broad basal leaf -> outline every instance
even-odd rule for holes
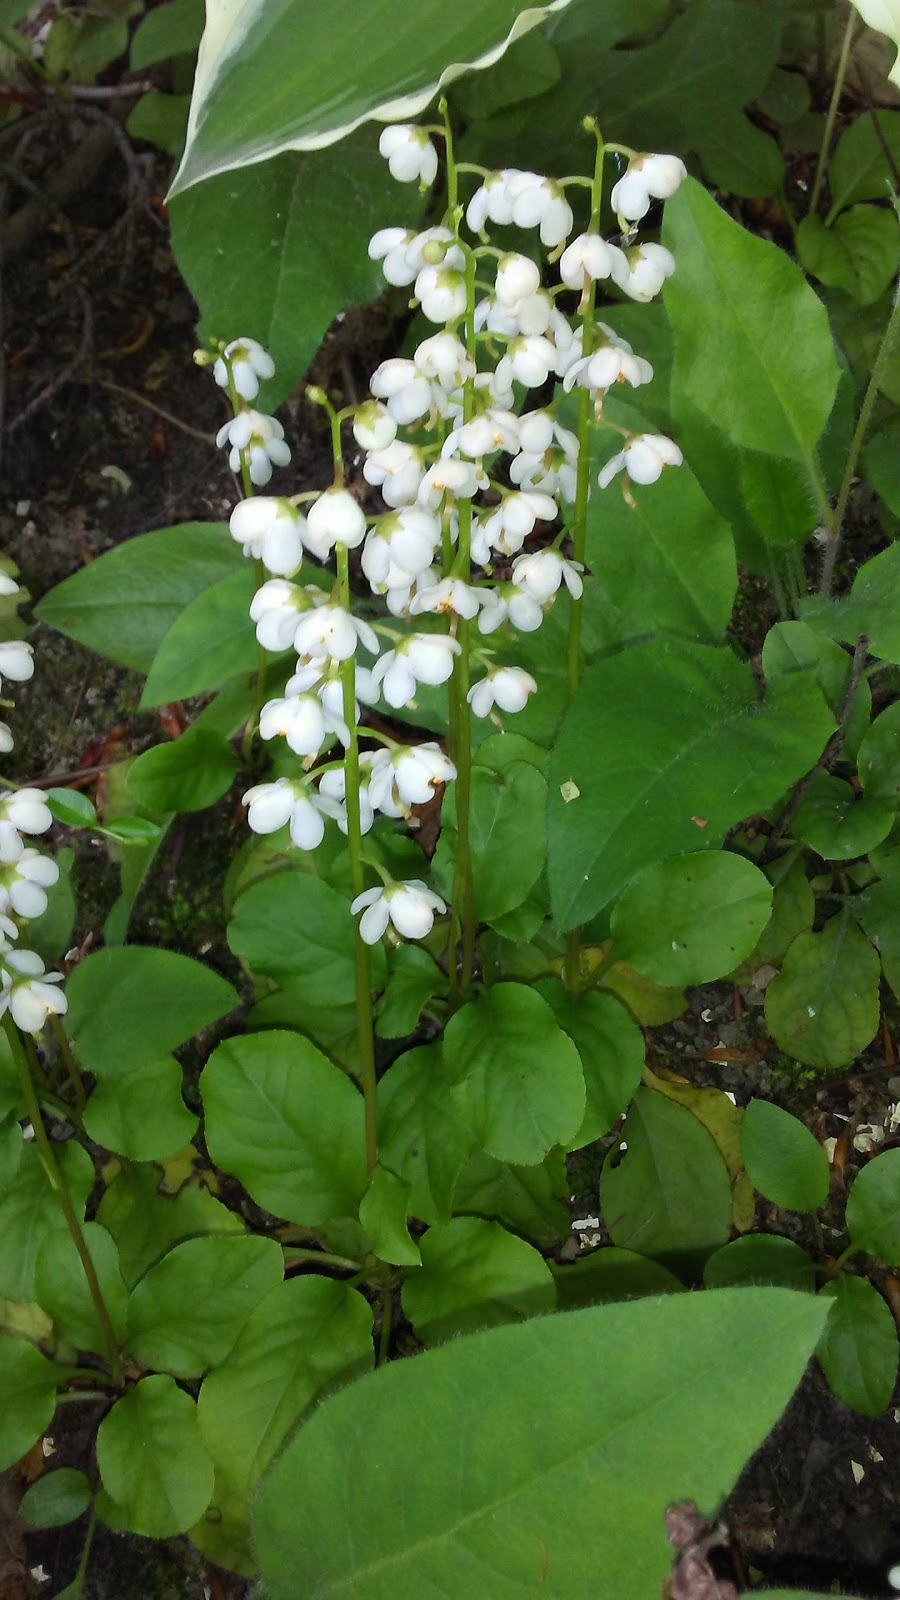
[[[849,1065],[871,1040],[878,1028],[880,963],[877,952],[846,913],[832,917],[820,931],[801,933],[787,951],[782,970],[766,989],[766,1022],[780,1048],[799,1061],[830,1070]]]

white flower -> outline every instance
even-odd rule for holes
[[[504,497],[500,507],[483,521],[483,531],[490,544],[502,554],[511,555],[520,551],[525,540],[531,533],[537,520],[554,521],[558,515],[558,508],[554,499],[549,495],[529,490],[511,492]]]
[[[512,453],[518,448],[518,420],[514,413],[496,409],[491,409],[452,430],[442,446],[441,455],[445,458],[458,454],[477,460],[494,451],[503,450]]]
[[[620,253],[621,261],[615,264],[612,270],[613,281],[632,299],[641,303],[649,303],[659,292],[664,282],[675,271],[675,261],[670,252],[663,246],[648,242]]]
[[[440,613],[451,612],[468,619],[475,616],[481,602],[480,591],[460,579],[447,578],[425,589],[420,589],[410,603],[410,614],[416,615],[426,612]]]
[[[405,883],[370,889],[357,896],[351,904],[351,913],[363,912],[359,926],[360,935],[364,942],[371,945],[376,944],[384,934],[390,921],[403,938],[422,939],[432,930],[435,914],[446,912],[446,903],[420,880],[411,880]]]
[[[371,260],[381,260],[386,281],[396,287],[406,287],[414,281],[417,269],[410,266],[407,253],[408,248],[416,237],[413,231],[395,227],[378,230],[368,244],[368,254]]]
[[[565,249],[559,263],[560,276],[563,283],[573,290],[583,290],[585,275],[590,280],[600,280],[608,278],[613,271],[613,262],[623,254],[617,247],[610,244],[598,235],[589,233],[579,235]]]
[[[484,603],[478,618],[479,633],[486,634],[496,631],[508,617],[515,628],[522,632],[532,632],[539,628],[543,620],[541,604],[515,583],[503,583],[484,591]]]
[[[300,657],[326,657],[336,661],[346,660],[355,654],[358,640],[372,654],[378,654],[377,636],[369,625],[334,603],[328,602],[301,616],[294,637],[294,647]]]
[[[256,591],[250,606],[249,616],[256,624],[256,636],[262,647],[274,653],[286,650],[292,646],[300,615],[315,605],[325,603],[325,596],[319,590],[302,588],[282,578],[273,578],[265,583]]]
[[[5,722],[0,721],[0,753],[7,754],[14,748],[14,740],[11,731]]]
[[[388,411],[398,424],[407,425],[427,415],[432,405],[432,387],[430,381],[418,371],[413,361],[399,358],[391,358],[380,364],[372,375],[370,385],[371,393],[385,402]]]
[[[540,289],[541,275],[538,266],[529,258],[513,252],[509,252],[500,258],[497,269],[494,292],[497,300],[507,308],[511,308],[524,298],[534,294]]]
[[[404,507],[380,521],[377,529],[369,534],[362,555],[362,569],[376,593],[382,587],[408,587],[416,577],[430,568],[441,535],[440,522],[429,512],[418,507]]]
[[[519,418],[519,443],[522,451],[541,455],[550,448],[554,438],[554,418],[549,412],[538,410],[521,414]]]
[[[352,425],[352,430],[356,441],[365,451],[380,450],[392,443],[396,436],[398,423],[385,406],[376,400],[370,400],[361,405],[355,413]]]
[[[319,779],[319,796],[336,809],[329,813],[336,817],[340,831],[346,835],[348,831],[346,804],[346,772],[344,766],[327,769]],[[366,835],[374,824],[374,810],[368,792],[368,776],[364,769],[370,764],[366,758],[368,753],[364,752],[360,755],[360,786],[358,790],[361,832]]]
[[[522,669],[511,667],[501,667],[490,672],[469,690],[467,698],[474,716],[488,717],[495,702],[504,712],[513,713],[524,708],[530,695],[536,692],[537,685],[533,677]]]
[[[325,491],[308,509],[303,535],[306,546],[319,560],[326,561],[337,542],[354,549],[362,542],[366,533],[366,519],[361,507],[348,491],[337,487]]]
[[[373,768],[369,783],[370,796],[376,809],[384,810],[383,799],[388,799],[402,807],[426,803],[433,798],[436,788],[456,778],[456,767],[434,741],[412,746],[399,746],[392,751],[380,752],[384,758]]]
[[[380,488],[385,503],[394,508],[414,501],[425,471],[424,461],[421,449],[399,440],[394,440],[391,444],[375,451],[370,451],[363,465],[363,476],[370,485]]]
[[[471,499],[482,485],[476,468],[471,462],[444,458],[434,463],[425,474],[418,488],[417,497],[418,503],[432,511],[437,510],[446,494]]]
[[[388,583],[384,592],[385,603],[390,614],[396,617],[407,617],[412,599],[419,593],[434,586],[441,579],[438,569],[431,567],[425,572],[417,576],[413,583],[394,584]]]
[[[259,720],[259,730],[262,740],[268,740],[280,736],[285,738],[290,749],[300,756],[316,755],[326,739],[326,719],[321,702],[316,694],[309,692],[271,700],[262,707]]]
[[[269,834],[289,823],[292,842],[300,849],[314,850],[321,842],[325,831],[324,816],[341,816],[341,808],[326,796],[322,796],[306,783],[282,777],[273,782],[254,786],[243,795],[243,802],[248,808],[248,822],[252,831],[261,834]]]
[[[653,368],[649,362],[633,353],[631,346],[603,324],[597,324],[603,341],[589,356],[582,358],[569,367],[563,381],[563,389],[568,393],[576,383],[595,392],[604,392],[615,383],[627,382],[635,387],[653,380]]]
[[[497,364],[497,380],[502,385],[514,379],[528,388],[540,387],[545,383],[556,362],[556,347],[545,335],[519,336],[510,342],[505,354]]]
[[[679,447],[668,437],[640,433],[631,437],[623,449],[606,463],[598,477],[599,487],[606,488],[616,474],[624,468],[631,481],[641,484],[650,484],[657,481],[666,465],[680,465],[683,461],[683,455]]]
[[[549,249],[555,248],[568,237],[574,222],[573,214],[562,189],[554,180],[531,173],[519,173],[510,179],[507,187],[511,202],[511,220],[518,227],[539,227],[542,243]]]
[[[20,592],[20,586],[12,577],[9,573],[0,568],[0,596],[11,596]]]
[[[16,860],[0,867],[0,911],[6,911],[10,906],[17,915],[30,919],[40,916],[46,909],[48,901],[45,890],[55,884],[59,875],[58,867],[54,861],[27,847]]]
[[[513,564],[513,581],[543,606],[557,591],[563,581],[573,597],[578,598],[583,592],[582,565],[567,560],[554,550],[543,550],[518,557]]]
[[[36,788],[23,788],[13,793],[3,792],[0,796],[0,862],[11,862],[19,859],[24,852],[20,834],[41,834],[52,826],[53,818],[42,791]]]
[[[406,259],[412,272],[411,282],[426,264],[433,266],[445,265],[463,273],[465,267],[465,256],[454,235],[449,229],[439,226],[434,226],[414,235],[405,248]]]
[[[684,164],[677,156],[662,154],[642,154],[631,161],[625,173],[614,186],[611,195],[612,207],[620,217],[635,222],[643,219],[650,207],[651,199],[665,199],[674,194],[688,173]]]
[[[437,151],[424,130],[408,125],[397,124],[384,128],[379,139],[379,152],[387,161],[392,176],[399,182],[419,181],[422,185],[429,186],[433,183],[437,172]]]
[[[67,1009],[67,997],[57,986],[63,982],[62,974],[46,974],[42,960],[32,951],[24,950],[10,952],[4,956],[3,988],[0,992],[0,1015],[9,1008],[16,1026],[24,1032],[39,1033],[49,1014],[64,1015]]]
[[[235,506],[230,519],[231,536],[243,547],[243,553],[261,561],[269,572],[289,577],[301,566],[303,550],[302,535],[304,520],[298,511],[287,499],[258,496],[241,501]]]
[[[396,709],[411,703],[419,682],[435,687],[449,680],[453,670],[453,657],[460,653],[461,647],[458,641],[444,634],[412,634],[399,641],[394,651],[387,652],[376,662],[372,674],[374,682],[380,685],[386,702]]]
[[[291,460],[290,450],[284,439],[284,430],[278,419],[250,409],[242,411],[219,430],[216,441],[219,446],[229,445],[229,465],[236,474],[240,471],[242,452],[247,454],[250,479],[257,486],[265,486],[271,479],[273,465],[284,466]]]
[[[462,317],[466,310],[467,296],[465,275],[461,270],[446,264],[438,265],[425,264],[416,276],[414,292],[428,321],[443,324]]]
[[[469,228],[476,233],[481,233],[488,220],[500,225],[506,225],[512,222],[512,204],[509,192],[509,182],[512,177],[521,175],[517,169],[505,169],[490,174],[472,196],[467,208],[466,219]]]
[[[267,380],[275,375],[275,363],[259,342],[249,338],[242,338],[233,341],[226,346],[224,354],[230,362],[235,391],[245,400],[253,401],[258,394],[260,379]],[[213,375],[216,383],[223,389],[229,389],[229,376],[227,362],[220,357],[214,364]]]
[[[9,640],[0,642],[0,683],[4,677],[16,682],[23,682],[30,679],[34,674],[33,647],[24,640]]]

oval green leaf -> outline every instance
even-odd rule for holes
[[[204,728],[193,728],[177,739],[157,746],[143,753],[130,765],[127,778],[128,788],[136,803],[156,813],[187,812],[205,809],[223,796],[231,786],[237,769],[237,762],[229,742],[223,735]]]
[[[91,1499],[91,1487],[85,1472],[72,1468],[60,1468],[44,1474],[28,1487],[20,1502],[19,1514],[31,1527],[43,1529],[65,1525],[75,1520],[87,1509]]]
[[[82,1065],[92,1073],[114,1075],[121,1065],[133,1068],[159,1058],[232,1009],[239,998],[232,986],[201,963],[172,951],[136,946],[98,950],[79,963],[67,981],[68,1012],[67,1025]]]
[[[615,956],[660,984],[674,987],[709,982],[732,972],[753,949],[772,912],[772,888],[765,876],[753,863],[737,855],[720,851],[669,858],[649,866],[628,884],[613,909],[610,928]]]
[[[440,1344],[458,1335],[551,1312],[556,1308],[556,1293],[552,1271],[537,1250],[496,1223],[473,1217],[457,1217],[445,1226],[429,1229],[420,1240],[422,1269],[405,1279],[402,1295],[403,1309],[425,1346]]]
[[[113,1505],[104,1505],[104,1517],[112,1526],[160,1540],[186,1531],[200,1517],[211,1499],[214,1483],[214,1467],[199,1433],[196,1402],[167,1375],[154,1375],[142,1380],[120,1398],[99,1425],[96,1443],[97,1461],[105,1491]]]
[[[900,1147],[884,1151],[868,1161],[854,1180],[847,1202],[846,1222],[853,1244],[891,1266],[900,1266]]]
[[[195,1378],[227,1358],[246,1320],[259,1301],[282,1281],[284,1266],[282,1251],[276,1240],[239,1234],[187,1240],[176,1246],[146,1273],[133,1291],[127,1308],[127,1348],[143,1365],[169,1372],[180,1378]]]
[[[784,1208],[801,1211],[815,1210],[827,1197],[829,1186],[829,1168],[825,1153],[812,1134],[798,1118],[776,1105],[760,1099],[752,1099],[746,1108],[741,1125],[741,1149],[747,1173],[753,1186],[771,1202]]]
[[[833,1302],[834,1307],[816,1350],[818,1357],[832,1390],[847,1405],[866,1416],[880,1416],[890,1402],[898,1372],[898,1340],[896,1323],[886,1303],[866,1278],[843,1274],[822,1289],[818,1299]]]
[[[880,963],[877,953],[855,924],[843,914],[831,918],[819,932],[800,933],[787,951],[782,970],[766,989],[765,1021],[780,1048],[790,1056],[810,1065],[832,1070],[849,1065],[871,1040],[878,1028]]]

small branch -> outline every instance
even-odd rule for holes
[[[215,435],[197,429],[183,421],[172,413],[136,391],[106,379],[94,379],[93,381],[97,387],[119,394],[144,407],[174,426],[211,447],[215,448]]]
[[[760,867],[773,858],[778,845],[795,813],[819,772],[828,772],[836,761],[845,741],[848,724],[856,693],[863,675],[869,640],[867,635],[860,635],[855,647],[844,695],[838,715],[838,727],[830,738],[816,764],[798,783],[768,840],[759,860]]]

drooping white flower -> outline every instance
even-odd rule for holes
[[[446,903],[420,880],[410,880],[404,883],[370,889],[355,898],[350,906],[352,914],[363,911],[359,926],[360,936],[366,944],[375,945],[382,937],[390,922],[403,938],[422,939],[431,931],[435,915],[446,911]]]
[[[355,654],[358,641],[374,656],[379,652],[377,636],[368,624],[332,602],[327,602],[301,616],[294,637],[294,646],[299,656],[312,658],[327,657],[335,661],[346,660]]]
[[[272,578],[265,583],[256,591],[250,606],[250,617],[256,624],[256,635],[259,642],[266,650],[276,653],[286,650],[292,646],[300,616],[314,606],[326,603],[326,597],[320,590],[298,586],[282,578]]]
[[[483,531],[490,544],[501,554],[512,555],[517,553],[533,530],[537,520],[554,521],[558,515],[558,507],[552,496],[530,490],[512,492],[505,495],[499,508],[483,520]]]
[[[387,161],[392,176],[399,182],[419,181],[423,186],[429,186],[435,181],[438,161],[437,152],[426,132],[418,127],[401,124],[395,124],[384,128],[379,139],[379,152]]]
[[[482,185],[475,191],[467,207],[466,220],[471,232],[482,233],[488,219],[499,225],[508,225],[512,220],[512,203],[509,191],[510,178],[520,175],[518,169],[504,169],[489,174]]]
[[[557,353],[555,344],[544,335],[518,337],[510,342],[496,369],[499,384],[507,384],[514,379],[528,388],[540,387],[546,382],[550,372],[554,367]]]
[[[469,619],[475,616],[481,602],[480,590],[460,579],[446,578],[425,589],[420,589],[410,603],[410,614],[416,615],[428,612],[440,614],[452,612]]]
[[[378,230],[369,241],[368,254],[371,260],[382,260],[382,268],[386,281],[396,287],[406,287],[414,281],[418,269],[410,267],[407,252],[416,236],[414,231],[396,227]]]
[[[531,296],[539,290],[541,282],[540,268],[528,257],[514,252],[509,252],[500,258],[496,272],[494,293],[498,301],[503,305],[510,308],[527,296]]]
[[[458,641],[445,634],[412,634],[399,641],[395,649],[382,655],[373,668],[373,680],[379,685],[387,703],[397,710],[413,701],[418,682],[436,686],[446,682],[452,674],[454,656],[460,653],[461,647]]]
[[[441,579],[438,569],[431,567],[425,572],[417,576],[414,582],[399,584],[388,583],[383,594],[388,612],[395,617],[405,617],[409,615],[410,604],[417,594],[434,586]]]
[[[544,605],[564,582],[573,598],[579,598],[583,592],[582,564],[567,560],[557,552],[549,549],[535,552],[518,557],[513,564],[513,581],[535,599],[539,604]]]
[[[16,682],[28,681],[34,674],[33,647],[24,640],[15,640],[0,641],[0,683],[4,677]]]
[[[475,716],[487,717],[495,704],[508,713],[514,713],[523,709],[530,695],[537,691],[537,684],[533,677],[523,669],[512,667],[503,667],[493,670],[472,686],[468,693],[467,699]]]
[[[57,882],[59,871],[56,862],[30,848],[25,848],[16,860],[0,865],[0,911],[4,912],[10,907],[17,915],[30,919],[40,916],[47,908],[46,890]]]
[[[509,180],[507,188],[511,203],[511,221],[520,228],[539,227],[541,242],[550,250],[564,242],[572,230],[574,218],[561,186],[552,179],[525,172],[517,174]]]
[[[311,756],[317,754],[325,740],[327,728],[325,715],[320,699],[316,694],[308,692],[270,700],[262,707],[259,720],[260,737],[264,740],[284,737],[290,749],[300,756]]]
[[[372,394],[384,402],[388,411],[399,425],[407,425],[427,415],[432,406],[432,386],[430,380],[420,373],[412,359],[390,358],[380,364],[371,376],[370,387]]]
[[[254,496],[238,503],[232,512],[229,525],[232,537],[242,546],[244,554],[262,562],[269,572],[286,577],[293,575],[302,563],[304,518],[288,499],[274,497]]]
[[[624,382],[636,387],[653,380],[653,367],[642,357],[636,356],[628,342],[619,338],[612,329],[601,323],[597,325],[599,343],[589,356],[582,358],[570,366],[563,381],[564,391],[569,392],[575,384],[590,389],[593,393],[604,392],[614,384]]]
[[[683,456],[679,447],[669,437],[644,434],[631,436],[625,447],[605,464],[598,477],[599,486],[605,489],[619,471],[624,469],[631,481],[640,484],[650,484],[657,481],[666,466],[683,464]]]
[[[352,494],[342,488],[332,488],[325,491],[308,509],[303,535],[305,545],[320,561],[326,560],[338,542],[353,549],[362,542],[366,533],[366,521],[364,513]]]
[[[579,291],[583,289],[585,276],[592,281],[607,279],[612,273],[614,261],[623,254],[618,247],[610,244],[597,234],[580,234],[567,246],[560,259],[559,269],[562,282],[570,288]]]
[[[362,404],[357,410],[353,418],[352,429],[356,441],[362,449],[368,451],[384,449],[396,438],[398,424],[396,420],[382,403],[373,399]]]
[[[426,507],[431,511],[436,511],[445,495],[451,495],[457,498],[472,498],[483,483],[473,463],[451,458],[442,458],[433,464],[424,475],[417,492],[417,499],[420,505]]]
[[[286,466],[291,460],[290,449],[284,438],[284,429],[277,419],[252,409],[242,411],[219,430],[216,441],[220,447],[229,446],[229,465],[236,474],[240,471],[242,451],[247,455],[250,479],[256,486],[263,487],[271,480],[273,465]]]
[[[7,754],[14,748],[14,740],[11,731],[5,722],[0,721],[0,753]]]
[[[612,275],[615,282],[631,299],[641,303],[649,303],[659,292],[664,282],[675,271],[675,261],[670,252],[662,246],[654,243],[645,243],[620,252],[621,259],[613,268]]]
[[[230,364],[235,390],[239,396],[249,402],[253,401],[258,394],[260,381],[272,378],[275,372],[275,364],[272,358],[259,342],[245,337],[230,342],[225,348],[224,354]],[[229,388],[228,366],[223,358],[219,357],[213,366],[213,374],[216,384],[225,390]]]
[[[380,488],[385,504],[395,508],[415,501],[418,489],[425,472],[425,462],[420,449],[401,440],[395,440],[384,448],[369,452],[363,465],[363,476],[370,485]]]
[[[652,199],[666,199],[675,193],[687,174],[685,164],[674,155],[645,153],[638,156],[631,161],[625,173],[612,188],[611,205],[620,217],[635,222],[642,220],[649,209]]]
[[[437,743],[430,741],[418,745],[397,747],[393,750],[381,752],[384,758],[373,768],[369,783],[370,796],[376,809],[384,810],[383,800],[389,799],[403,807],[426,803],[433,798],[438,785],[443,785],[456,778],[456,768]]]
[[[410,586],[416,577],[430,568],[441,536],[440,523],[430,512],[417,506],[401,508],[395,513],[380,520],[377,528],[368,535],[362,556],[362,569],[375,591],[379,592],[384,588]]]
[[[514,452],[518,447],[518,418],[511,412],[493,408],[452,430],[443,444],[441,453],[444,458],[457,454],[476,460],[500,450]]]
[[[478,618],[478,630],[483,634],[489,634],[497,630],[508,617],[513,626],[521,632],[537,631],[543,620],[543,612],[540,603],[516,583],[509,582],[496,585],[483,591],[484,602]]]
[[[346,772],[343,766],[326,769],[319,780],[319,796],[336,808],[333,812],[341,832],[346,835],[348,831],[346,804]],[[367,834],[374,824],[374,809],[368,793],[368,770],[367,751],[360,754],[360,784],[357,791],[359,804],[361,833]]]
[[[52,826],[53,818],[42,791],[36,788],[23,788],[15,792],[3,792],[0,796],[0,862],[11,862],[20,859],[24,848],[20,837],[22,833],[33,835],[41,834]]]
[[[417,371],[425,377],[438,383],[447,391],[452,391],[463,385],[475,372],[474,363],[467,354],[466,347],[457,336],[447,330],[429,337],[419,344],[414,354],[414,365]]]
[[[411,282],[425,265],[436,266],[445,265],[459,272],[465,271],[465,255],[454,235],[449,229],[441,226],[434,226],[415,234],[405,248],[406,259],[412,272]]]
[[[414,292],[428,321],[444,324],[462,317],[466,311],[467,295],[465,275],[461,270],[445,263],[439,266],[426,263],[416,276]]]
[[[64,1015],[67,1009],[67,998],[58,986],[63,982],[62,974],[46,973],[41,959],[32,951],[23,949],[5,954],[3,960],[3,982],[0,991],[0,1015],[9,1009],[18,1028],[25,1032],[36,1034],[41,1030],[49,1015]]]
[[[0,596],[8,597],[20,593],[21,587],[12,577],[8,572],[0,568]]]
[[[243,804],[248,807],[248,822],[252,831],[263,835],[275,832],[289,822],[292,842],[300,849],[313,850],[321,843],[325,829],[324,816],[339,817],[342,809],[326,795],[320,795],[317,790],[306,782],[283,777],[272,782],[254,786],[243,795]]]

